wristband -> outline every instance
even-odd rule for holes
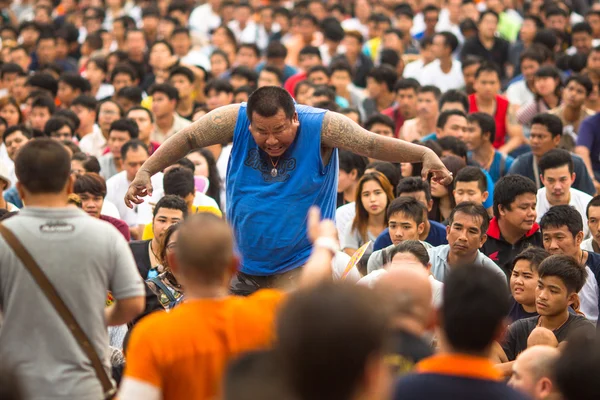
[[[337,240],[327,237],[318,237],[314,243],[314,247],[316,247],[328,250],[333,253],[333,255],[340,251],[340,246]]]

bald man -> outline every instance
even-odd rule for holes
[[[529,348],[534,346],[543,345],[552,347],[557,348],[559,345],[558,341],[554,333],[549,329],[542,327],[536,327],[530,334],[527,341],[527,347]]]
[[[508,384],[514,388],[528,395],[534,400],[546,400],[559,399],[560,395],[553,377],[555,368],[560,356],[560,351],[555,347],[541,345],[528,348],[519,355],[513,365],[513,373]]]
[[[394,334],[394,353],[387,356],[387,361],[398,375],[403,375],[413,370],[415,364],[421,360],[433,354],[431,346],[423,339],[424,335],[434,327],[434,309],[432,305],[432,289],[427,271],[422,268],[401,268],[391,269],[376,282],[374,289],[385,297],[385,303],[392,308],[392,318],[391,323]]]

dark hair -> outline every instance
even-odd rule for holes
[[[565,285],[569,293],[578,293],[582,288],[586,281],[587,275],[586,269],[581,267],[573,257],[565,255],[552,255],[542,261],[538,268],[539,279],[549,276],[558,277]]]
[[[170,69],[169,74],[169,79],[176,75],[181,75],[185,77],[190,83],[194,83],[195,79],[195,76],[193,72],[190,68],[183,66],[179,65]]]
[[[533,40],[533,44],[540,44],[548,49],[553,53],[558,41],[556,34],[553,30],[549,29],[539,29],[536,33]]]
[[[20,148],[15,161],[15,169],[16,175],[20,182],[27,191],[33,194],[55,193],[59,193],[64,190],[70,175],[71,171],[70,155],[62,144],[52,139],[42,138],[27,142],[24,146]]]
[[[144,150],[145,152],[149,154],[147,146],[140,140],[138,139],[132,139],[123,144],[123,145],[121,149],[121,159],[125,161],[127,153],[131,150],[134,151],[140,148]]]
[[[431,195],[430,186],[428,182],[423,180],[419,177],[408,177],[401,179],[396,188],[396,193],[397,197],[401,197],[402,194],[407,193],[424,192],[427,202],[431,201]]]
[[[129,75],[129,76],[134,83],[138,78],[137,74],[135,70],[129,63],[125,62],[121,62],[121,63],[116,64],[111,73],[110,82],[112,83],[116,77],[116,76],[120,74],[124,74]]]
[[[31,106],[31,109],[36,108],[45,108],[50,112],[48,113],[52,114],[55,112],[56,106],[53,99],[51,97],[44,95],[43,95],[33,99]]]
[[[398,74],[393,68],[388,65],[380,65],[382,66],[372,68],[367,75],[367,78],[371,78],[375,80],[378,84],[385,83],[387,87],[390,92],[394,91],[394,87],[398,78]]]
[[[208,95],[210,91],[214,90],[215,92],[219,93],[223,92],[229,94],[234,92],[233,86],[231,84],[228,80],[215,78],[208,81],[204,89],[205,95]]]
[[[396,92],[403,90],[413,89],[416,93],[418,92],[421,85],[420,84],[416,79],[412,78],[402,78],[404,79],[399,79],[396,84],[394,90]]]
[[[453,53],[457,48],[459,44],[459,42],[457,38],[454,34],[450,32],[445,31],[443,32],[436,33],[436,35],[444,37],[445,45],[451,49],[451,53]]]
[[[386,65],[391,67],[395,69],[398,65],[400,61],[400,56],[396,50],[389,48],[384,48],[380,50],[379,60],[381,65]]]
[[[58,82],[62,82],[74,89],[80,90],[81,94],[90,90],[90,84],[87,80],[77,73],[73,72],[65,72],[60,75]]]
[[[188,168],[182,167],[175,167],[170,169],[164,174],[163,181],[163,185],[165,194],[172,194],[184,198],[190,194],[195,195],[194,174]]]
[[[463,105],[465,112],[468,112],[469,108],[469,101],[467,95],[463,91],[451,89],[447,91],[440,97],[439,104],[439,108],[442,109],[444,104],[449,103],[459,103]]]
[[[132,102],[133,103],[138,105],[142,102],[143,98],[143,92],[141,88],[137,86],[127,86],[120,89],[116,94],[118,98],[122,98]]]
[[[147,108],[140,106],[135,106],[133,107],[127,111],[126,116],[128,119],[129,114],[133,111],[141,110],[147,113],[152,123],[154,122],[154,117],[152,112]]]
[[[526,49],[521,53],[519,58],[521,63],[525,60],[531,60],[541,65],[545,60],[544,56],[540,50],[539,45],[531,45],[530,47]]]
[[[149,93],[148,94],[152,96],[157,93],[162,93],[166,95],[170,100],[175,100],[177,103],[179,100],[179,94],[176,88],[170,84],[166,83],[158,84],[154,83],[149,89]]]
[[[192,161],[185,157],[180,159],[172,165],[177,165],[188,169],[189,170],[193,173],[195,172],[195,166]]]
[[[274,40],[269,43],[266,50],[266,56],[267,60],[270,59],[286,59],[288,51],[286,47],[280,41]]]
[[[80,120],[77,116],[72,110],[68,109],[58,109],[53,115],[53,117],[60,117],[64,118],[68,121],[70,122],[74,132],[78,130],[80,126]]]
[[[465,143],[461,140],[456,137],[452,136],[446,136],[438,139],[437,143],[439,144],[443,151],[450,151],[454,155],[462,159],[467,160],[468,149]]]
[[[365,173],[359,181],[356,190],[356,198],[357,200],[355,204],[356,214],[351,226],[353,231],[355,230],[365,242],[368,240],[368,224],[370,216],[362,201],[360,201],[364,184],[371,181],[376,182],[381,188],[387,199],[386,208],[394,198],[393,189],[388,179],[380,172],[376,171],[376,172]],[[387,224],[387,214],[384,222]]]
[[[239,53],[240,50],[244,48],[252,50],[256,57],[259,58],[261,56],[259,47],[254,43],[241,43],[238,48],[236,53]]]
[[[328,17],[321,21],[321,28],[325,39],[334,42],[338,43],[342,41],[344,37],[344,30],[340,22],[336,19],[332,17]]]
[[[242,66],[242,65],[233,68],[230,73],[230,76],[238,76],[244,78],[251,84],[255,84],[258,78],[258,74],[253,70],[246,66]]]
[[[448,225],[451,226],[455,217],[456,213],[460,212],[468,215],[474,217],[480,217],[482,221],[480,229],[481,229],[480,235],[482,236],[486,234],[489,226],[489,216],[486,210],[482,204],[478,204],[473,202],[461,202],[453,208],[448,219]]]
[[[496,74],[499,81],[501,74],[499,68],[494,64],[490,62],[483,62],[479,68],[477,70],[475,74],[475,78],[477,79],[482,73],[487,72],[491,72]]]
[[[590,207],[600,207],[600,195],[596,195],[598,196],[593,197],[587,205],[586,208],[586,218],[590,219],[589,218],[589,211]]]
[[[401,177],[400,172],[398,167],[390,162],[382,161],[373,161],[367,165],[366,169],[373,169],[378,172],[382,173],[389,181],[393,188],[397,185]]]
[[[487,9],[480,13],[478,23],[481,23],[486,15],[493,15],[496,19],[498,23],[499,20],[499,14],[494,11],[490,9]]]
[[[478,56],[472,55],[467,55],[462,62],[461,69],[464,72],[465,69],[474,65],[479,65],[484,63],[484,59]]]
[[[112,131],[121,131],[128,132],[130,139],[137,139],[139,136],[139,128],[136,122],[131,119],[126,118],[122,118],[111,123],[109,130],[109,136]]]
[[[161,208],[177,210],[181,211],[184,218],[188,213],[188,209],[187,205],[183,199],[183,198],[177,195],[169,194],[165,194],[165,196],[160,199],[156,204],[153,211],[153,218],[156,216]],[[165,243],[166,245],[166,236],[165,238]]]
[[[512,263],[512,270],[517,262],[522,260],[530,262],[531,270],[537,272],[539,266],[544,260],[550,256],[550,254],[544,248],[532,246],[529,246],[519,253],[514,259]]]
[[[280,83],[284,82],[284,75],[282,71],[278,68],[271,65],[267,65],[260,71],[270,73],[276,75],[277,78]]]
[[[500,218],[499,207],[501,205],[508,210],[510,210],[511,204],[515,201],[518,196],[525,194],[530,194],[537,195],[537,188],[534,182],[530,179],[521,175],[518,175],[508,175],[501,178],[497,181],[494,188],[493,205],[493,214],[498,219]]]
[[[82,152],[74,152],[71,160],[81,161],[83,167],[87,173],[94,173],[99,174],[101,169],[98,160],[95,156],[90,156]]]
[[[21,132],[26,138],[31,139],[33,135],[33,134],[32,130],[26,126],[21,124],[17,124],[19,125],[14,125],[9,127],[4,131],[3,136],[2,138],[4,143],[5,143],[8,137],[16,132]]]
[[[429,263],[430,259],[427,249],[421,242],[417,240],[407,240],[400,243],[392,248],[389,253],[389,259],[392,260],[396,254],[403,253],[409,253],[416,257],[426,268]],[[419,204],[424,207],[420,202]]]
[[[422,203],[411,197],[406,196],[402,197],[399,197],[393,200],[389,205],[387,209],[387,219],[391,218],[394,214],[402,213],[412,218],[416,223],[418,225],[424,222],[425,216],[427,212],[427,208]]]
[[[561,119],[557,116],[552,114],[546,113],[541,113],[534,116],[532,120],[531,125],[537,124],[545,126],[552,136],[552,138],[562,135],[563,131],[563,125]]]
[[[332,87],[325,85],[319,85],[314,87],[314,90],[313,97],[318,97],[325,96],[327,97],[329,101],[335,101],[336,95],[335,91]]]
[[[280,311],[276,329],[278,344],[276,350],[279,362],[293,393],[297,393],[300,399],[350,399],[364,378],[366,365],[374,354],[384,353],[388,329],[389,316],[387,310],[380,306],[378,295],[367,288],[346,284],[325,283],[309,289],[300,290],[292,294]],[[344,332],[345,340],[339,340],[339,333]]]
[[[71,131],[72,136],[74,134],[74,130],[72,124],[66,119],[62,117],[51,117],[46,123],[44,127],[44,136],[51,137],[53,133],[58,131],[64,127],[64,126],[68,126]]]
[[[255,90],[253,87],[249,86],[241,86],[234,90],[234,96],[243,93],[247,94],[248,96]]]
[[[91,111],[96,112],[98,102],[97,101],[93,96],[82,94],[75,98],[71,104],[71,106],[81,106]]]
[[[444,283],[443,294],[444,302],[441,308],[441,325],[449,344],[453,351],[471,354],[481,353],[489,347],[509,311],[510,305],[509,297],[506,293],[507,288],[506,281],[498,276],[495,272],[487,268],[483,268],[479,265],[467,265],[453,269],[447,277]]]
[[[220,175],[217,167],[215,158],[212,152],[206,148],[194,149],[190,154],[196,152],[203,156],[207,163],[208,167],[208,173],[209,187],[206,193],[206,195],[210,197],[221,207],[221,190],[222,184]]]
[[[441,91],[437,86],[429,85],[424,85],[426,86],[421,86],[418,90],[418,94],[428,93],[432,93],[438,102],[441,96]]]
[[[441,113],[440,114],[437,120],[436,127],[440,129],[443,129],[450,118],[452,116],[460,116],[466,118],[466,114],[462,111],[458,110],[446,110]]]
[[[7,64],[3,64],[0,68],[0,79],[3,79],[6,74],[16,74],[20,75],[24,74],[24,72],[21,66],[15,63],[5,63]]]
[[[543,233],[544,230],[548,228],[559,228],[565,225],[574,238],[579,233],[583,231],[583,223],[581,215],[576,209],[568,205],[558,205],[550,208],[542,217],[540,223],[540,227]]]
[[[493,143],[495,139],[496,124],[494,118],[490,115],[486,113],[480,112],[476,112],[467,115],[467,122],[472,124],[476,124],[480,127],[482,137],[487,133],[489,133],[489,142]]]
[[[600,389],[600,382],[596,374],[600,367],[600,342],[595,334],[583,334],[588,330],[582,330],[583,332],[571,335],[567,341],[565,346],[560,353],[560,357],[557,361],[554,368],[554,375],[557,388],[565,400],[595,400]]]
[[[478,182],[478,187],[483,194],[487,189],[487,178],[486,176],[479,167],[471,166],[467,166],[459,171],[455,178],[455,183],[462,182]]]
[[[383,114],[373,114],[372,116],[367,119],[364,123],[364,128],[370,131],[374,124],[381,124],[389,127],[392,131],[393,132],[395,132],[395,124],[393,120],[388,116]]]
[[[569,83],[573,81],[584,87],[584,88],[586,92],[586,96],[588,96],[592,93],[593,89],[593,84],[589,77],[585,76],[587,75],[574,74],[569,77],[566,81],[564,86],[566,87]]]
[[[105,199],[107,192],[106,182],[103,177],[102,177],[96,173],[87,173],[78,176],[74,184],[74,193],[80,195],[85,193],[89,193],[95,196],[100,196]]]
[[[340,149],[338,150],[339,166],[339,170],[348,173],[352,172],[352,170],[357,170],[357,180],[364,174],[368,161],[369,160],[364,157],[347,150]]]
[[[543,155],[540,159],[538,163],[539,169],[540,174],[544,175],[544,172],[548,169],[552,169],[561,167],[567,164],[570,175],[574,170],[574,165],[572,157],[570,153],[566,150],[557,148],[549,151]]]
[[[294,100],[286,90],[282,88],[273,86],[267,86],[258,89],[251,94],[248,100],[246,113],[249,121],[252,122],[252,117],[254,112],[263,117],[271,117],[277,114],[279,110],[283,110],[287,119],[291,120],[295,112],[295,107]]]

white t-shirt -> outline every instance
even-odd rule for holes
[[[156,197],[158,193],[163,193],[163,173],[156,173],[151,179],[151,183],[153,187],[153,195],[144,197],[144,203],[134,206],[132,210],[125,205],[124,198],[131,182],[127,178],[127,172],[123,171],[106,180],[107,190],[106,200],[115,204],[122,220],[130,226],[146,225],[152,222],[151,212],[149,220],[146,214],[140,213],[141,209],[147,206],[151,202],[156,203],[160,197]]]
[[[419,81],[424,67],[424,61],[421,59],[417,59],[417,60],[407,64],[404,69],[403,72],[403,77],[406,79],[411,78],[415,79]]]
[[[527,104],[535,102],[535,96],[532,92],[527,85],[525,80],[523,79],[512,84],[508,87],[506,92],[506,96],[509,101],[511,105],[523,106]]]
[[[101,210],[101,214],[107,216],[112,217],[118,219],[120,219],[120,215],[118,210],[115,204],[110,201],[106,200],[103,202],[103,206]]]
[[[584,313],[587,319],[595,325],[598,319],[599,314],[598,305],[598,299],[600,296],[600,292],[596,278],[592,270],[586,265],[587,278],[583,287],[579,293],[580,303],[580,311]]]
[[[356,208],[355,202],[351,202],[337,208],[336,213],[335,220],[339,238],[342,238],[345,233],[349,230],[349,227],[354,219],[356,214]]]
[[[352,257],[347,254],[341,251],[336,253],[336,254],[332,261],[332,275],[334,280],[341,280],[351,258]],[[361,278],[360,274],[357,268],[355,267],[350,270],[346,276],[345,281],[357,283]]]
[[[442,71],[439,58],[423,68],[419,81],[423,85],[433,85],[438,87],[443,93],[452,89],[460,89],[465,85],[460,62],[456,60],[453,60],[451,69],[447,74]]]
[[[594,252],[592,241],[593,243],[593,237],[588,238],[590,239],[583,240],[580,246],[581,249],[586,251],[593,252]]]
[[[573,188],[569,189],[571,194],[569,205],[575,208],[581,215],[583,223],[584,238],[587,238],[589,234],[589,229],[587,223],[586,211],[587,205],[592,199],[592,197],[586,193]],[[551,208],[546,196],[546,187],[543,187],[537,191],[537,222],[539,223],[544,214]]]
[[[98,125],[94,124],[92,133],[88,134],[82,138],[79,142],[79,146],[82,151],[87,154],[100,158],[103,154],[103,152],[107,144],[107,141]]]

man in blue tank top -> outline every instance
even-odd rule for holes
[[[126,205],[139,204],[142,197],[152,193],[150,177],[178,160],[194,149],[233,141],[226,178],[227,218],[233,228],[240,259],[240,272],[232,283],[232,292],[240,294],[249,294],[262,287],[284,287],[291,283],[310,255],[311,247],[306,230],[306,219],[309,208],[314,205],[319,206],[324,218],[333,219],[335,214],[338,167],[337,147],[360,155],[391,162],[423,162],[423,177],[431,174],[433,179],[446,184],[451,182],[452,176],[432,150],[425,147],[371,133],[341,114],[307,106],[297,105],[284,89],[273,85],[257,89],[246,103],[230,105],[215,109],[189,127],[182,130],[167,140],[142,167],[131,184],[125,199]]]

